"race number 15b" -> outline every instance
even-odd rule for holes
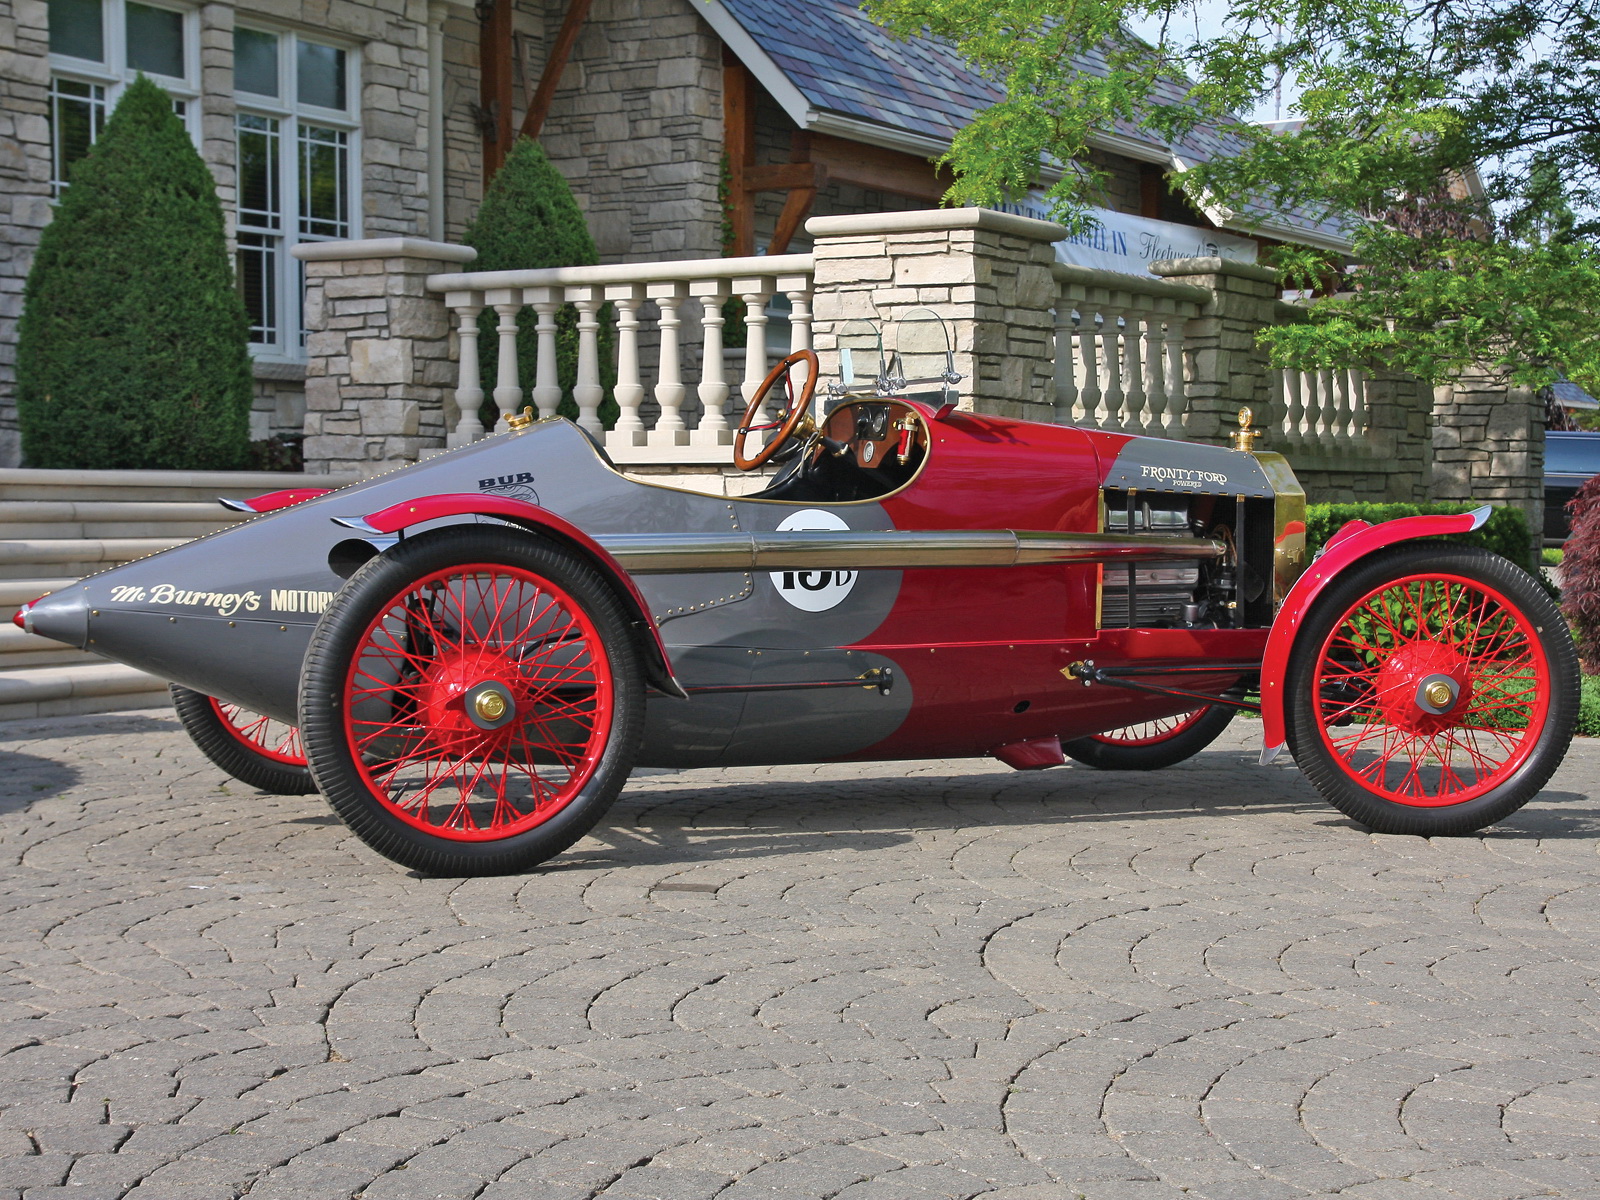
[[[780,598],[790,605],[803,611],[818,612],[830,609],[841,603],[853,589],[858,573],[853,570],[795,570],[771,572],[770,579]],[[779,532],[802,530],[846,530],[850,527],[835,514],[820,510],[803,510],[788,517],[776,527]]]

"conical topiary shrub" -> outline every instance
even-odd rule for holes
[[[234,283],[215,184],[163,90],[142,76],[126,90],[95,146],[74,167],[53,219],[45,229],[26,283],[18,336],[17,405],[25,459],[32,467],[230,469],[246,465],[252,388],[246,315]]]
[[[513,270],[596,264],[598,255],[583,215],[567,183],[535,141],[520,138],[490,184],[476,216],[465,232],[464,242],[478,250],[473,271]],[[578,409],[571,393],[577,377],[578,336],[576,307],[566,304],[557,313],[557,347],[558,375],[563,394],[559,414],[576,419]],[[499,418],[492,396],[498,372],[498,314],[488,308],[479,318],[482,378],[485,400],[480,415],[487,429]],[[599,341],[601,381],[608,392],[599,412],[606,427],[613,425],[617,411],[610,394],[616,372],[612,351],[612,310],[609,304],[600,309]],[[518,315],[519,378],[529,405],[536,374],[536,312],[527,306]]]

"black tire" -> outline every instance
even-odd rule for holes
[[[274,757],[253,747],[242,730],[226,721],[212,697],[172,683],[168,688],[176,715],[195,744],[212,763],[237,780],[268,793],[282,795],[300,795],[315,792],[317,788],[303,759],[296,762],[284,761],[283,756]]]
[[[337,815],[370,847],[396,862],[428,875],[477,876],[523,872],[572,846],[603,816],[629,776],[644,730],[644,674],[638,642],[616,593],[595,567],[564,546],[519,530],[497,526],[453,526],[416,535],[363,565],[344,586],[316,625],[306,656],[299,699],[303,740],[312,775]],[[471,704],[482,688],[499,689],[499,716]],[[435,798],[457,797],[439,821]]]
[[[1188,759],[1208,747],[1230,724],[1238,710],[1226,705],[1211,705],[1201,710],[1189,721],[1166,736],[1134,743],[1121,742],[1106,735],[1091,736],[1062,743],[1063,753],[1081,763],[1101,770],[1153,770],[1166,768]]]
[[[1304,774],[1330,803],[1356,821],[1380,833],[1443,836],[1470,834],[1505,818],[1538,793],[1561,762],[1573,733],[1579,705],[1579,665],[1567,625],[1548,595],[1531,577],[1502,557],[1478,548],[1413,542],[1379,552],[1346,571],[1313,606],[1296,637],[1285,679],[1287,742]],[[1439,714],[1422,708],[1430,682],[1461,689]]]

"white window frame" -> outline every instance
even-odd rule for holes
[[[235,89],[236,114],[267,117],[278,121],[279,230],[271,231],[245,225],[239,212],[238,233],[256,233],[277,237],[275,287],[278,308],[276,344],[251,342],[253,358],[267,362],[301,362],[305,360],[303,314],[303,266],[289,251],[302,242],[353,239],[361,237],[362,177],[360,92],[361,64],[359,45],[319,34],[304,36],[299,31],[245,19],[237,27],[277,37],[279,97],[264,96]],[[342,236],[303,233],[300,228],[299,147],[301,123],[340,131],[346,135],[346,230]],[[297,45],[301,40],[342,50],[345,54],[345,94],[348,108],[342,111],[298,102]]]
[[[53,91],[56,78],[101,86],[105,89],[104,110],[108,119],[124,91],[140,72],[128,66],[126,48],[126,0],[100,0],[105,60],[101,63],[52,52],[48,57]],[[183,25],[184,76],[180,78],[145,72],[146,76],[184,104],[181,120],[192,141],[200,148],[200,34],[198,9],[164,0],[136,0],[147,6],[181,14]],[[61,178],[56,158],[55,102],[52,96],[50,114],[52,191],[57,195],[67,182]]]

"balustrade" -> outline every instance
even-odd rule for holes
[[[541,418],[555,414],[563,396],[557,368],[558,315],[566,303],[577,309],[577,370],[572,393],[580,426],[597,435],[617,462],[702,462],[726,458],[736,422],[768,371],[768,323],[783,318],[768,308],[776,296],[787,298],[790,349],[811,348],[812,256],[792,255],[437,275],[427,281],[454,314],[460,371],[456,392],[459,420],[447,439],[452,447],[467,444],[486,433],[478,413],[484,397],[480,376],[478,315],[487,308],[496,313],[499,354],[492,397],[499,412],[496,430],[524,403],[516,349],[518,313],[531,306],[535,315],[536,355],[531,399]],[[601,310],[611,304],[615,323],[615,382],[611,391],[620,413],[609,432],[603,428],[599,411],[605,395],[600,349]],[[732,297],[742,306],[747,337],[736,389],[725,372],[724,306]],[[729,399],[738,407],[729,419]]]
[[[1292,455],[1341,456],[1369,455],[1374,452],[1370,442],[1367,377],[1357,369],[1305,371],[1277,370],[1272,372],[1273,410],[1277,417],[1277,438],[1284,452]]]
[[[1056,307],[1056,414],[1059,422],[1154,436],[1182,436],[1186,411],[1182,350],[1184,322],[1198,313],[1205,293],[1190,286],[1064,264],[1053,268],[1061,292]]]
[[[806,254],[434,276],[429,282],[453,312],[459,354],[458,422],[448,439],[453,447],[482,437],[479,314],[492,311],[499,350],[493,396],[500,430],[525,398],[516,352],[518,313],[533,309],[537,355],[529,397],[541,417],[555,414],[563,394],[557,370],[558,315],[565,304],[577,311],[577,372],[572,392],[581,426],[600,438],[618,463],[713,462],[726,458],[736,424],[784,344],[782,302],[786,300],[789,350],[811,348],[812,257]],[[1184,356],[1184,324],[1198,315],[1209,293],[1192,285],[1057,264],[1055,419],[1064,423],[1159,437],[1184,437],[1188,418]],[[1366,379],[1357,371],[1273,372],[1270,411],[1258,422],[1274,431],[1268,444],[1292,455],[1369,455]],[[609,431],[602,428],[601,310],[607,304],[614,314],[616,420]],[[740,312],[747,336],[742,349],[724,352],[726,313]]]

